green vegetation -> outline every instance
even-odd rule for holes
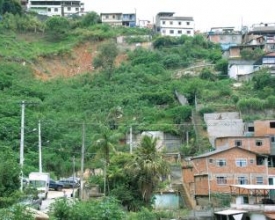
[[[218,111],[240,111],[247,121],[262,117],[256,113],[268,108],[272,109],[275,105],[274,90],[274,80],[266,70],[259,71],[251,81],[242,83],[241,87],[234,87],[234,80],[227,78],[227,61],[223,59],[219,46],[209,42],[201,35],[193,37],[182,36],[177,38],[152,36],[152,46],[150,50],[139,47],[123,53],[113,39],[119,35],[138,36],[132,41],[136,43],[145,35],[151,34],[147,29],[119,27],[114,28],[100,23],[98,15],[94,12],[82,17],[70,18],[55,17],[42,20],[34,14],[23,14],[7,11],[2,17],[0,25],[0,93],[0,146],[3,153],[0,157],[4,162],[0,167],[0,207],[4,208],[16,202],[13,195],[17,195],[19,186],[19,154],[21,111],[21,101],[26,101],[25,121],[24,160],[23,174],[38,170],[38,140],[37,133],[30,132],[41,121],[42,131],[43,170],[50,172],[52,177],[68,176],[72,174],[72,157],[76,158],[75,169],[80,170],[81,147],[85,136],[85,168],[95,169],[100,168],[106,171],[106,176],[94,176],[89,180],[91,184],[96,184],[109,196],[108,207],[112,207],[112,213],[106,217],[106,201],[86,203],[64,204],[63,200],[59,201],[52,213],[58,219],[67,219],[67,207],[72,205],[74,218],[78,219],[79,213],[90,215],[93,211],[102,219],[109,219],[114,215],[113,219],[120,219],[125,208],[129,211],[141,211],[137,213],[130,213],[136,220],[147,216],[156,217],[161,216],[151,212],[152,194],[165,184],[159,179],[166,176],[170,166],[164,163],[161,152],[156,151],[156,141],[146,136],[141,142],[139,147],[130,154],[130,147],[126,137],[131,127],[134,135],[139,134],[144,131],[161,131],[178,136],[185,141],[183,136],[188,131],[190,136],[188,146],[184,142],[181,150],[186,155],[193,155],[210,148],[207,138],[202,138],[202,145],[197,144],[195,133],[191,124],[192,113],[197,105],[199,114]],[[54,77],[50,80],[41,80],[33,69],[45,59],[50,60],[57,59],[61,64],[66,57],[75,57],[74,49],[84,43],[93,45],[97,50],[90,53],[96,54],[91,64],[95,69],[75,76],[66,78]],[[213,64],[214,69],[203,68],[197,72],[185,73],[185,68],[198,64]],[[189,105],[182,106],[177,97],[176,92],[186,97]],[[126,59],[117,60],[122,54]],[[2,3],[8,1],[0,1],[3,14]],[[88,209],[92,203],[92,210]]]

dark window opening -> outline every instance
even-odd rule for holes
[[[264,157],[258,156],[256,159],[256,164],[259,165],[264,165]]]
[[[254,132],[254,127],[248,127],[248,132]]]
[[[256,140],[255,145],[258,146],[262,146],[262,141],[260,140]]]
[[[242,146],[242,141],[240,140],[236,140],[235,142],[235,146]]]
[[[275,128],[275,122],[270,122],[270,128]]]

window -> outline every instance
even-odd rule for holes
[[[235,146],[242,146],[242,141],[240,140],[235,140]]]
[[[254,132],[254,127],[253,126],[249,126],[248,128],[248,132]]]
[[[246,177],[238,177],[238,184],[243,185],[248,184],[248,181]]]
[[[255,143],[256,146],[262,146],[262,140],[256,140]]]
[[[113,15],[112,18],[115,19],[115,15]]]
[[[67,11],[71,11],[71,7],[67,7]]]
[[[166,32],[166,30],[162,30],[162,33],[165,34]]]
[[[254,159],[250,159],[250,164],[254,164]]]
[[[51,8],[48,8],[48,12],[51,12]]]
[[[75,8],[75,11],[79,11],[79,8]]]
[[[220,177],[217,177],[217,183],[218,185],[222,185],[227,184],[227,180],[226,177],[222,176],[218,176]]]
[[[162,21],[163,26],[166,22],[164,21]]]
[[[54,8],[54,11],[57,12],[58,12],[58,8]]]
[[[173,25],[173,21],[170,21],[170,25]]]
[[[264,165],[265,158],[260,156],[259,155],[256,159],[256,164],[259,165]]]
[[[256,177],[256,184],[261,185],[263,184],[263,177]]]
[[[182,34],[182,30],[178,30],[178,34]]]
[[[236,159],[236,166],[239,167],[246,167],[247,165],[247,160],[245,159]]]
[[[275,122],[270,122],[270,128],[275,128]]]
[[[174,30],[170,30],[169,34],[170,32],[170,34],[174,34]]]
[[[178,24],[179,25],[183,24],[179,21]]]
[[[275,136],[272,136],[271,138],[271,142],[274,143],[275,141]]]
[[[213,159],[211,157],[209,160],[209,163],[213,163]]]
[[[191,34],[191,31],[187,31],[187,34]]]
[[[226,160],[222,159],[217,159],[216,162],[217,166],[221,167],[226,166]]]
[[[109,15],[106,15],[105,18],[108,19],[109,17]]]
[[[186,22],[187,25],[190,25],[190,22]]]

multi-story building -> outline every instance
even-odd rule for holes
[[[185,191],[190,193],[189,199],[196,198],[196,204],[200,205],[207,202],[213,193],[230,193],[230,186],[235,185],[273,185],[275,189],[275,124],[275,120],[257,120],[251,125],[247,126],[246,131],[243,136],[236,136],[216,137],[214,142],[215,150],[186,160],[183,165],[183,179]],[[270,196],[275,200],[275,190]]]
[[[49,16],[66,16],[77,15],[82,16],[84,13],[84,3],[79,0],[33,0],[29,0],[27,7],[29,11],[33,11],[38,13],[39,14]]]
[[[156,17],[156,21],[155,28],[156,32],[157,32],[164,36],[175,36],[177,37],[183,35],[194,36],[194,26],[195,28],[193,16],[192,17],[172,16],[175,14],[172,12],[159,12]]]
[[[135,27],[136,25],[136,14],[134,13],[129,13],[125,14],[120,12],[118,13],[112,12],[110,13],[101,13],[100,15],[102,23],[105,23],[114,26],[122,26]]]

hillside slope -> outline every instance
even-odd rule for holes
[[[94,68],[92,64],[94,58],[97,54],[97,49],[102,42],[97,43],[91,42],[87,42],[78,45],[72,49],[70,53],[62,56],[58,55],[54,55],[50,57],[38,57],[35,62],[30,65],[33,70],[34,74],[37,79],[45,80],[49,80],[55,78],[66,78],[85,73],[89,72],[90,73],[94,73]],[[127,56],[124,54],[119,54],[116,60],[116,64],[119,65],[123,61],[127,59]]]

